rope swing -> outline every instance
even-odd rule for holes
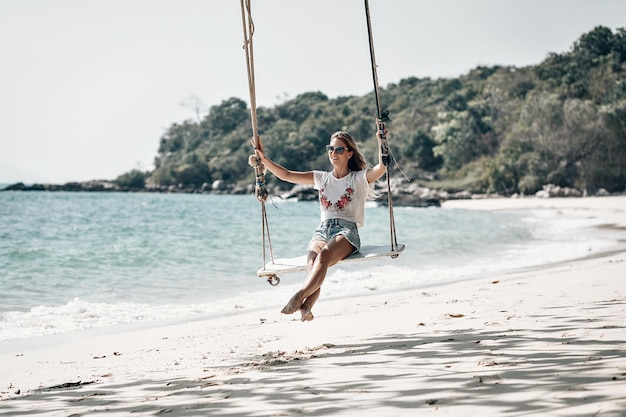
[[[378,129],[381,133],[381,152],[383,163],[388,168],[390,160],[390,154],[388,142],[385,133],[385,122],[389,120],[389,111],[382,112],[380,102],[378,77],[377,74],[377,66],[375,57],[373,37],[371,23],[369,5],[369,0],[364,1],[366,16],[372,72],[377,114],[377,124]],[[389,213],[391,248],[394,252],[398,247],[393,209],[393,205],[390,180],[389,172],[387,170],[387,194]]]
[[[253,135],[253,144],[256,152],[249,157],[249,164],[255,169],[255,193],[257,200],[261,201],[262,211],[263,267],[256,273],[260,276],[267,276],[269,284],[276,285],[281,281],[277,275],[278,271],[285,272],[295,272],[306,268],[306,261],[302,261],[297,258],[281,259],[279,264],[275,262],[272,246],[267,215],[266,204],[269,195],[265,180],[266,168],[263,164],[258,152],[259,136],[257,122],[253,43],[254,25],[251,13],[251,0],[241,0],[242,21],[247,70],[250,101],[250,111]],[[390,152],[385,130],[385,122],[389,120],[387,111],[381,112],[376,62],[375,58],[368,0],[365,0],[365,5],[371,62],[377,113],[377,128],[380,133],[380,151],[383,163],[387,168],[392,157]],[[405,246],[397,243],[389,173],[387,171],[387,194],[390,222],[391,250],[384,246],[370,247],[369,251],[363,250],[355,255],[344,260],[361,260],[384,256],[395,258],[403,251]],[[271,264],[266,263],[266,243],[269,247]]]
[[[266,241],[269,247],[271,260],[274,261],[274,255],[272,246],[266,207],[266,202],[269,195],[265,181],[266,170],[256,149],[258,148],[258,131],[256,105],[256,91],[255,86],[254,63],[253,45],[254,25],[251,13],[251,0],[241,0],[242,21],[244,41],[243,47],[245,51],[250,101],[250,112],[254,143],[255,153],[249,157],[249,164],[255,169],[255,193],[257,200],[261,201],[262,211],[262,232],[263,264],[266,265]]]

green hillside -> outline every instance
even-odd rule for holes
[[[626,188],[626,30],[597,27],[579,38],[567,52],[550,54],[539,65],[524,67],[478,67],[458,78],[407,78],[380,88],[382,106],[390,111],[389,134],[390,147],[397,162],[412,182],[427,187],[451,191],[492,192],[508,195],[515,193],[534,193],[547,184],[576,188],[592,193],[601,188],[615,193]],[[130,172],[118,177],[118,183],[142,184],[145,176],[148,186],[199,189],[219,179],[229,192],[254,184],[253,170],[248,164],[251,130],[249,109],[246,100],[231,98],[213,107],[199,123],[191,120],[170,126],[161,138],[153,173]],[[274,107],[257,109],[259,130],[270,157],[287,167],[300,170],[325,169],[328,165],[324,147],[331,133],[337,130],[347,130],[360,140],[366,155],[373,159],[376,154],[374,133],[375,103],[373,94],[330,99],[321,92],[308,92]],[[402,173],[392,165],[390,176],[402,178]],[[279,185],[277,179],[269,175],[268,185]]]

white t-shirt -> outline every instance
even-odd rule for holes
[[[370,191],[370,187],[366,177],[366,169],[358,171],[352,171],[346,176],[340,179],[335,177],[332,172],[320,171],[313,171],[314,175],[314,188],[319,191],[319,199],[321,211],[321,221],[338,218],[351,221],[357,224],[357,227],[362,227],[364,223],[365,211],[365,202]]]

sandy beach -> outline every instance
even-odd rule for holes
[[[451,416],[626,416],[626,197],[592,197],[564,199],[493,199],[448,201],[441,209],[462,208],[481,210],[548,210],[563,216],[600,219],[600,225],[591,232],[596,236],[621,236],[605,253],[556,264],[486,275],[455,283],[349,299],[320,299],[315,308],[313,322],[301,323],[298,314],[289,317],[279,313],[285,301],[277,299],[275,310],[256,311],[220,318],[140,328],[127,326],[114,332],[97,331],[0,343],[0,416],[300,416],[405,416],[426,415]]]

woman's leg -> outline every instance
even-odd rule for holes
[[[318,290],[305,299],[300,309],[301,315],[301,321],[310,321],[314,319],[314,316],[312,312],[313,307],[319,297],[321,292],[321,288],[318,288]]]
[[[326,246],[326,242],[322,240],[312,240],[309,244],[308,252],[307,257],[307,274],[310,272],[317,257],[320,251]]]
[[[311,268],[307,276],[307,281],[304,287],[295,293],[281,312],[285,314],[291,314],[299,310],[307,298],[311,296],[319,290],[326,276],[327,271],[329,267],[334,265],[354,251],[352,244],[343,236],[339,235],[334,238],[322,247],[315,259]],[[317,299],[313,299],[313,304]]]
[[[314,293],[305,299],[300,309],[301,313],[301,321],[309,321],[315,319],[311,310],[313,306],[319,297],[321,290],[321,288]],[[309,273],[312,269],[315,261],[320,251],[326,246],[326,242],[321,240],[312,240],[309,245],[309,248],[307,258],[307,273]]]

